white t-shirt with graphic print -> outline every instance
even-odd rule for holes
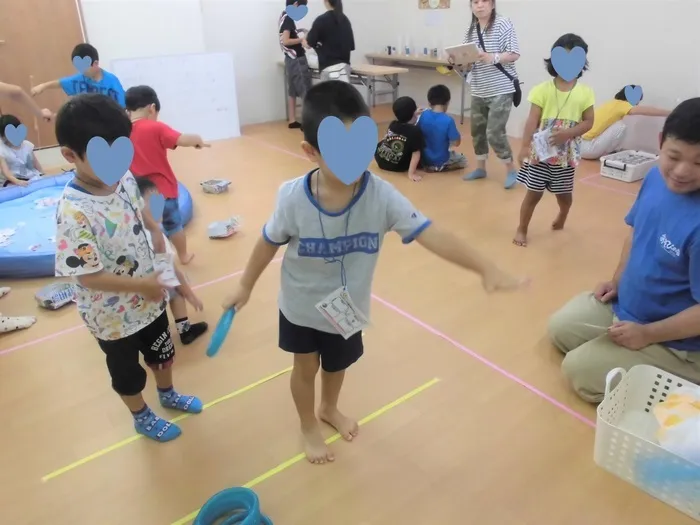
[[[57,209],[56,260],[56,276],[73,277],[104,271],[124,276],[142,277],[154,272],[153,260],[154,256],[145,231],[142,214],[143,204],[135,179],[128,171],[118,184],[114,193],[107,196],[96,196],[74,187],[69,183],[64,190]],[[90,331],[99,339],[106,340],[122,339],[137,332],[155,321],[164,312],[166,301],[156,302],[148,301],[137,293],[116,293],[87,289],[76,282],[76,301],[80,315]]]
[[[276,245],[288,244],[281,267],[281,288],[279,296],[279,307],[284,316],[292,323],[330,333],[337,333],[333,327],[314,306],[341,286],[341,262],[326,262],[344,257],[347,289],[354,303],[369,319],[370,313],[371,287],[376,264],[385,234],[390,231],[396,231],[407,245],[430,225],[430,221],[422,214],[391,184],[367,171],[361,180],[356,196],[346,210],[339,213],[330,213],[323,210],[311,192],[311,173],[284,183],[279,189],[275,211],[262,230],[265,240]]]
[[[28,181],[42,174],[35,168],[33,159],[34,145],[27,140],[23,141],[19,148],[14,148],[4,143],[4,141],[0,140],[0,155],[6,162],[10,170],[17,179]],[[0,170],[0,186],[4,185],[6,178]]]

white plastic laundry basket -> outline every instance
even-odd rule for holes
[[[659,425],[653,413],[653,407],[665,400],[668,395],[679,388],[696,386],[686,381],[652,366],[638,365],[625,372],[621,367],[613,370],[607,375],[605,398],[598,408],[594,458],[597,465],[700,522],[700,478],[692,481],[682,480],[676,476],[660,476],[650,479],[641,475],[640,466],[647,461],[661,462],[677,473],[679,469],[698,473],[700,468],[692,463],[662,448],[657,442],[656,435]],[[617,376],[623,376],[615,388],[610,387]]]

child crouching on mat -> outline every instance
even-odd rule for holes
[[[449,231],[433,224],[393,186],[367,170],[353,183],[345,184],[331,171],[319,152],[318,129],[325,117],[334,116],[349,125],[358,118],[370,115],[369,109],[355,86],[341,81],[331,80],[316,85],[308,91],[303,104],[303,153],[319,167],[302,176],[284,183],[279,189],[275,210],[264,227],[239,283],[223,304],[224,308],[240,309],[246,304],[259,277],[275,256],[280,246],[287,245],[281,269],[281,289],[279,299],[279,347],[295,356],[290,388],[300,421],[305,453],[310,462],[320,464],[334,460],[334,455],[326,446],[315,411],[315,379],[320,367],[322,383],[319,418],[337,430],[348,442],[358,434],[358,423],[338,410],[338,400],[346,370],[363,355],[362,329],[367,325],[371,294],[371,285],[383,238],[389,231],[396,231],[406,244],[415,240],[424,247],[444,259],[480,275],[485,289],[490,292],[517,288],[523,282],[502,271]]]
[[[139,352],[143,355],[145,363],[154,371],[160,404],[165,408],[192,413],[200,413],[203,405],[197,397],[179,394],[173,387],[172,367],[175,351],[166,310],[166,292],[154,267],[154,255],[145,232],[146,224],[143,213],[144,204],[134,177],[129,171],[115,185],[106,185],[95,173],[86,155],[88,142],[98,135],[111,145],[117,138],[130,136],[132,125],[124,110],[113,100],[101,94],[83,94],[70,99],[57,113],[56,136],[64,158],[75,166],[76,175],[67,185],[58,204],[56,243],[56,275],[76,279],[76,303],[80,315],[106,357],[106,363],[114,389],[133,415],[135,428],[138,433],[159,442],[169,441],[178,437],[182,431],[177,426],[157,416],[145,403],[142,393],[148,376],[139,363]],[[185,282],[178,290],[195,307],[201,305]],[[151,230],[154,237],[161,236],[159,231]]]
[[[18,146],[13,145],[5,134],[7,126],[19,127],[21,123],[19,119],[13,115],[5,114],[0,117],[0,187],[15,185],[22,186],[27,186],[29,182],[42,176],[44,171],[34,152],[34,144],[27,140],[23,140]]]
[[[546,69],[554,79],[533,87],[528,96],[531,108],[523,133],[521,150],[518,159],[521,165],[517,180],[528,188],[520,212],[520,222],[513,241],[516,246],[527,247],[528,228],[535,209],[546,189],[556,196],[560,211],[552,226],[553,231],[563,229],[572,204],[575,168],[579,165],[581,136],[592,128],[594,120],[594,94],[591,88],[577,81],[588,68],[587,60],[577,79],[566,81],[558,75],[550,59],[545,59]],[[579,47],[588,53],[588,46],[582,38],[573,34],[566,34],[558,39],[551,48],[562,47],[568,50]]]
[[[169,304],[181,342],[186,345],[190,344],[207,331],[209,325],[205,322],[190,324],[188,314],[186,300],[175,290],[170,295]],[[152,215],[150,207],[150,197],[157,193],[156,185],[147,177],[137,177],[136,181],[142,198],[144,202],[143,213],[145,222],[154,221],[155,227],[159,229],[159,223]],[[173,257],[175,271],[178,279],[183,285],[188,284],[188,280],[186,276],[174,261],[176,254],[175,249],[165,236],[161,233],[165,247],[165,252]],[[145,232],[151,246],[155,250],[151,232],[147,227]],[[196,309],[201,311],[202,305],[198,302]]]

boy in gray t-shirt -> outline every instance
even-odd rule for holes
[[[384,235],[391,230],[397,232],[406,244],[415,240],[438,256],[481,275],[487,291],[515,289],[523,282],[502,272],[493,264],[483,258],[457,237],[433,224],[390,184],[367,171],[354,184],[346,185],[331,172],[319,153],[317,134],[324,117],[335,116],[347,124],[370,113],[358,90],[343,81],[326,81],[311,88],[305,97],[303,113],[304,151],[319,167],[305,175],[285,183],[279,189],[275,210],[265,225],[236,290],[224,303],[224,307],[240,309],[245,305],[258,278],[275,256],[280,246],[287,245],[281,269],[281,288],[279,296],[279,347],[295,355],[291,380],[292,394],[300,419],[306,457],[314,464],[335,460],[325,443],[315,411],[315,375],[322,366],[322,388],[319,418],[337,430],[349,442],[358,434],[358,424],[338,411],[337,404],[346,369],[363,355],[362,329],[369,316],[372,280]]]

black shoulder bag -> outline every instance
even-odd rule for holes
[[[522,98],[522,91],[520,86],[520,82],[518,78],[514,77],[506,71],[502,64],[499,63],[494,66],[501,71],[508,79],[512,81],[515,91],[513,95],[513,104],[516,108],[520,105]],[[477,22],[476,28],[479,42],[484,52],[487,52],[485,46],[480,26]]]

